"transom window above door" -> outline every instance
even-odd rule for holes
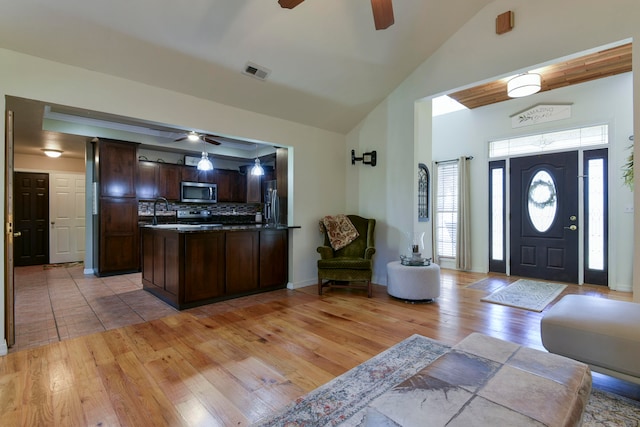
[[[608,124],[566,130],[543,133],[532,135],[489,141],[489,157],[493,159],[532,154],[556,151],[562,151],[584,147],[588,147],[604,145],[608,144]]]

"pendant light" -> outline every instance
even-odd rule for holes
[[[258,147],[256,143],[256,154],[255,163],[251,170],[251,175],[258,176],[263,176],[264,174],[264,170],[260,163],[260,161],[258,157]]]
[[[206,145],[204,139],[202,139],[203,147],[202,155],[201,159],[198,163],[197,165],[197,169],[203,171],[210,171],[214,169],[211,161],[208,157],[208,153],[206,151]]]

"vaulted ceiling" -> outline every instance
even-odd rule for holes
[[[248,110],[342,133],[348,132],[420,64],[481,9],[494,0],[394,0],[393,6],[395,24],[376,32],[370,0],[306,0],[292,9],[284,9],[274,0],[200,0],[187,2],[171,0],[120,0],[98,1],[74,0],[20,0],[3,3],[0,15],[0,47],[181,92]],[[242,74],[248,61],[271,71],[265,82]]]

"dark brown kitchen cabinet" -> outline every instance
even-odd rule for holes
[[[184,234],[185,243],[184,262],[184,302],[187,303],[215,298],[224,295],[225,290],[224,283],[225,260],[224,255],[225,233],[220,232],[202,234],[196,233]]]
[[[142,200],[153,200],[159,197],[164,197],[170,200],[175,201],[180,199],[181,166],[172,164],[159,163],[144,161],[138,162],[137,181],[137,197]]]
[[[154,200],[157,196],[157,189],[156,185],[157,175],[157,164],[152,162],[144,161],[138,162],[137,179],[137,197],[142,200]]]
[[[239,231],[227,233],[226,242],[226,292],[230,294],[237,294],[245,292],[257,290],[259,287],[258,275],[259,257],[259,231]]]
[[[144,230],[141,234],[142,238],[143,256],[142,263],[143,279],[157,287],[159,292],[170,294],[171,298],[177,299],[179,295],[179,267],[176,261],[179,257],[180,247],[179,235],[176,233],[165,232],[161,231],[157,233],[145,233]]]
[[[281,286],[287,282],[288,274],[288,234],[286,230],[266,230],[260,232],[260,266],[259,268],[260,288],[268,288],[276,286]]]
[[[212,183],[216,183],[215,176],[215,169],[211,171],[200,171],[194,166],[182,166],[181,171],[181,181],[195,182]]]
[[[138,209],[136,194],[137,160],[137,144],[123,141],[100,139],[94,143],[94,170],[99,189],[98,208],[98,214],[94,218],[94,263],[97,275],[107,275],[139,271],[139,237],[137,217]]]
[[[127,142],[101,139],[96,146],[96,155],[100,161],[96,163],[99,174],[99,179],[100,197],[136,197],[136,174],[137,152],[137,144]]]
[[[284,229],[253,228],[249,229],[187,231],[142,227],[142,278],[143,288],[177,308],[184,309],[216,301],[285,287],[287,283],[288,230]]]
[[[172,164],[164,164],[160,163],[158,166],[158,174],[157,187],[158,197],[164,197],[170,200],[178,201],[180,197],[181,166]]]
[[[138,214],[138,206],[135,198],[108,198],[102,197],[100,201],[98,244],[98,269],[100,275],[116,274],[117,273],[138,271],[139,265],[138,224],[137,220]]]
[[[234,170],[216,169],[215,174],[215,183],[217,184],[218,192],[218,202],[235,202],[242,203],[246,202],[246,175],[243,175]]]

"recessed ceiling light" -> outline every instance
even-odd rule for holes
[[[60,157],[63,152],[64,151],[53,149],[42,149],[42,150],[46,156],[53,158],[57,158]]]

